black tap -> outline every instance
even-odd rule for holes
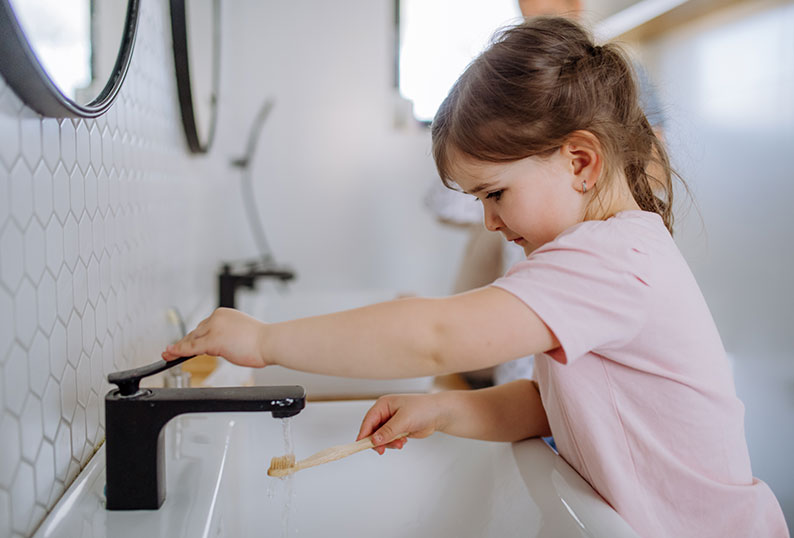
[[[120,388],[110,390],[105,397],[106,435],[106,509],[114,510],[159,509],[165,498],[165,470],[163,426],[177,415],[186,413],[268,411],[275,418],[292,417],[305,407],[305,389],[300,386],[270,386],[207,388],[140,388],[141,379],[177,365],[193,357],[184,357],[168,362],[161,360],[147,366],[125,371],[111,373],[107,380]]]
[[[233,269],[230,264],[224,264],[218,275],[218,307],[224,307],[235,308],[236,290],[242,286],[252,290],[256,281],[263,278],[277,279],[282,282],[286,282],[295,279],[295,273],[289,268],[276,266],[271,263],[260,263],[255,261],[247,263],[243,268]]]

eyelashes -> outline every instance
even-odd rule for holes
[[[488,193],[485,197],[485,199],[490,199],[495,201],[499,201],[504,191],[505,190],[501,189]],[[474,195],[475,201],[481,202],[480,198]]]

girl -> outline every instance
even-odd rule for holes
[[[438,112],[432,128],[434,157],[442,179],[483,202],[486,227],[523,247],[527,257],[491,286],[443,299],[408,298],[339,313],[267,325],[236,311],[220,308],[181,341],[165,350],[164,359],[208,352],[244,366],[276,364],[299,370],[349,377],[394,378],[477,370],[535,353],[536,381],[522,380],[482,390],[380,398],[362,420],[358,438],[373,434],[380,454],[386,447],[401,448],[406,440],[393,440],[403,431],[418,439],[437,431],[477,439],[512,441],[553,433],[559,452],[643,537],[788,536],[782,513],[769,487],[752,477],[743,428],[743,407],[735,394],[731,371],[715,325],[694,279],[672,239],[672,183],[666,152],[642,113],[630,64],[615,45],[597,46],[578,24],[561,18],[538,18],[507,30],[463,73]],[[649,177],[650,170],[663,169],[662,177]]]

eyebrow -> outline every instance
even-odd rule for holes
[[[495,183],[479,183],[473,190],[469,191],[464,191],[466,194],[475,195],[480,192],[487,189],[491,188],[494,184]]]

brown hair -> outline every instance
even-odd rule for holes
[[[599,208],[604,212],[604,194],[618,171],[623,171],[634,198],[642,210],[658,213],[672,234],[673,172],[664,146],[652,129],[640,105],[635,74],[625,53],[615,44],[595,45],[591,36],[576,22],[561,17],[537,17],[507,29],[496,35],[490,47],[472,62],[455,84],[437,112],[432,125],[433,154],[442,181],[451,188],[454,152],[477,160],[498,163],[516,161],[533,155],[548,156],[561,146],[574,131],[583,130],[593,133],[601,143],[605,165],[585,218],[598,218]]]

